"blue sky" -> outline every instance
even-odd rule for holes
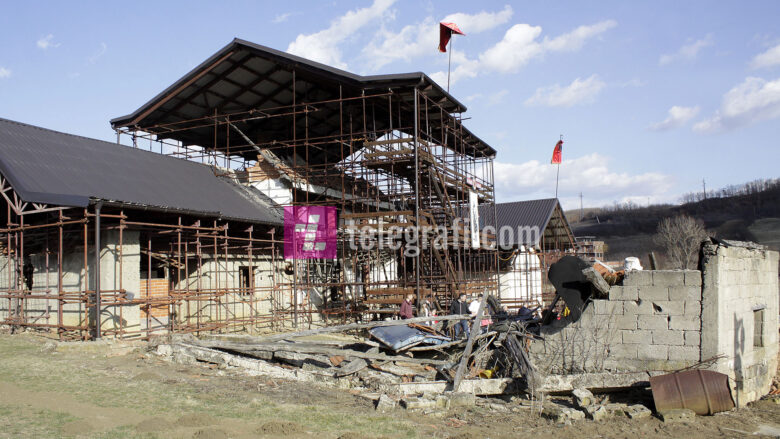
[[[678,200],[680,194],[701,189],[702,178],[713,188],[760,178],[777,178],[780,148],[775,147],[780,130],[780,1],[530,2],[432,2],[377,0],[321,2],[140,2],[121,8],[108,2],[15,2],[5,4],[0,19],[0,117],[110,141],[115,139],[108,120],[131,112],[236,37],[288,51],[361,74],[423,71],[442,82],[446,79],[447,55],[436,51],[439,20],[455,21],[467,35],[454,37],[452,93],[469,107],[467,126],[497,149],[496,180],[499,202],[553,196],[555,188],[555,168],[549,162],[554,144],[562,133],[565,142],[559,194],[566,208],[578,207],[580,191],[588,207],[630,200],[641,203]]]

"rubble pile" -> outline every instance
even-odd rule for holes
[[[356,323],[264,337],[241,335],[205,335],[199,338],[189,335],[175,335],[157,346],[158,353],[172,356],[176,362],[207,362],[239,367],[281,377],[316,381],[336,387],[355,389],[382,394],[405,395],[462,390],[472,395],[486,395],[512,393],[533,387],[535,369],[526,352],[525,346],[534,336],[530,328],[539,323],[529,309],[519,313],[493,313],[489,323],[483,326],[474,322],[486,323],[482,316],[461,315]],[[471,322],[471,330],[460,338],[452,337],[450,329],[457,320]]]

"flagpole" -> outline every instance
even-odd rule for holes
[[[558,164],[557,162],[556,180],[556,184],[555,197],[557,200],[558,196],[558,190],[559,176],[560,164],[560,160]],[[562,140],[562,135],[561,133],[559,140],[563,141]],[[562,158],[561,156],[561,160],[562,162]]]
[[[450,76],[451,66],[452,48],[454,37],[451,37],[450,40],[449,47],[450,45],[449,51],[448,72],[447,92],[449,93],[450,87]]]

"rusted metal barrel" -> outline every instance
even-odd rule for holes
[[[657,411],[679,408],[685,408],[693,410],[697,415],[710,415],[735,408],[728,383],[728,376],[717,372],[705,370],[690,370],[670,374],[651,377],[650,382],[653,397]]]

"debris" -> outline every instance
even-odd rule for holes
[[[623,417],[627,415],[626,411],[628,407],[627,404],[619,403],[611,403],[603,405],[603,408],[606,410],[610,417]]]
[[[561,406],[562,405],[552,404],[546,404],[542,410],[542,415],[547,418],[555,421],[556,423],[569,425],[574,421],[585,419],[585,413],[579,410],[573,408]]]
[[[589,419],[591,419],[596,422],[604,420],[610,417],[610,413],[602,406],[597,406],[593,405],[585,408],[585,412]]]
[[[388,396],[386,394],[382,394],[379,398],[376,404],[376,410],[380,412],[385,412],[393,410],[396,406],[396,401],[392,399]]]
[[[335,372],[335,377],[341,377],[353,374],[367,367],[368,363],[366,360],[358,358],[351,361],[343,365],[340,369]]]
[[[652,411],[646,407],[640,404],[629,405],[625,410],[625,413],[629,418],[634,419],[643,419],[648,418],[652,416]]]
[[[650,377],[651,388],[656,410],[660,412],[671,409],[682,408],[692,409],[697,415],[711,415],[719,412],[731,410],[735,406],[729,388],[727,375],[713,371],[697,369]]]
[[[334,355],[329,358],[330,361],[333,366],[338,367],[345,359],[343,356],[339,355]]]
[[[588,390],[583,388],[579,388],[572,391],[572,397],[573,403],[577,408],[584,409],[594,404],[595,402],[593,394]]]
[[[591,283],[592,287],[595,292],[594,296],[599,297],[607,297],[609,293],[610,286],[607,282],[602,275],[601,275],[592,267],[587,267],[582,270],[582,273],[586,280]]]
[[[422,397],[409,396],[401,400],[401,406],[408,410],[416,410],[434,408],[437,406],[437,402],[434,400]]]
[[[659,412],[659,416],[664,423],[671,423],[684,422],[692,420],[695,418],[696,414],[693,410],[689,409],[679,408],[671,409],[664,410]]]
[[[454,392],[449,395],[450,404],[448,405],[452,408],[457,407],[472,407],[476,405],[476,397],[473,393],[459,392]]]

